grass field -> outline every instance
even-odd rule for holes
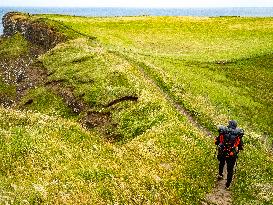
[[[0,108],[0,202],[18,203],[87,204],[199,204],[212,189],[217,173],[217,162],[214,155],[213,138],[208,136],[175,108],[174,104],[181,106],[201,125],[215,135],[218,124],[226,124],[229,119],[236,119],[245,132],[245,149],[240,156],[232,190],[234,204],[273,204],[273,163],[272,152],[273,134],[272,91],[273,73],[272,54],[273,42],[273,18],[251,18],[229,17],[214,18],[180,17],[131,17],[97,18],[75,17],[55,15],[39,15],[31,17],[58,27],[60,31],[69,36],[70,40],[57,46],[38,58],[49,73],[48,82],[62,82],[63,89],[72,88],[74,96],[81,98],[88,107],[87,113],[111,113],[111,121],[99,128],[85,129],[79,123],[84,114],[74,115],[61,99],[47,87],[40,87],[30,90],[24,98],[23,103],[31,99],[35,102],[23,110]],[[13,58],[24,54],[29,45],[19,36],[0,41],[1,56],[7,56],[11,53],[17,53]],[[13,96],[12,85],[0,82],[1,94]],[[137,101],[124,101],[111,105],[116,100],[125,96],[137,97]]]
[[[272,18],[204,18],[182,17],[131,17],[109,18],[90,18],[59,16],[50,18],[57,20],[74,29],[91,36],[95,36],[109,49],[131,58],[136,63],[143,63],[147,69],[147,73],[154,77],[163,88],[191,110],[195,110],[200,114],[210,118],[208,121],[214,120],[221,112],[231,118],[242,119],[242,123],[247,123],[248,126],[267,132],[272,136],[272,92],[271,85],[273,81],[272,70],[272,49],[273,45],[272,32]],[[205,109],[211,104],[216,112],[214,116]],[[205,101],[202,105],[200,101]]]

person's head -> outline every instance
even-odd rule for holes
[[[234,120],[230,120],[228,123],[228,128],[236,129],[237,125],[237,122]]]

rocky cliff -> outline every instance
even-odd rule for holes
[[[57,45],[57,44],[66,40],[66,36],[58,32],[55,28],[51,27],[45,23],[41,22],[42,21],[33,20],[30,15],[16,12],[10,12],[6,14],[5,14],[2,20],[4,29],[4,36],[11,36],[16,33],[18,32],[22,34],[27,40],[34,44],[41,46],[45,49],[47,50],[52,48]]]

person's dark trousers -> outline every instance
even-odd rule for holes
[[[223,171],[225,163],[227,163],[227,182],[226,184],[228,188],[231,183],[233,175],[234,167],[237,158],[235,157],[227,157],[218,155],[218,157],[217,157],[219,161],[219,175],[223,176]]]

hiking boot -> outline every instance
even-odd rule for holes
[[[223,175],[221,174],[219,174],[217,178],[218,180],[222,180],[223,179]]]

